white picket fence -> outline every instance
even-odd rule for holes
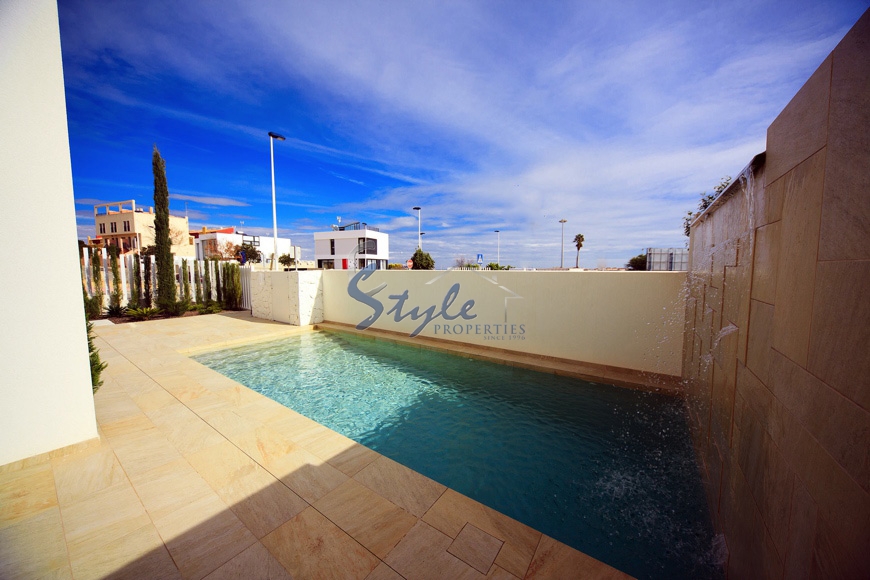
[[[191,298],[191,302],[196,303],[195,269],[194,264],[198,264],[202,292],[205,293],[205,269],[208,268],[211,281],[211,300],[216,300],[217,296],[216,282],[218,278],[214,261],[188,258],[187,263]],[[121,289],[121,305],[130,306],[134,272],[133,263],[140,256],[128,254],[119,257],[119,274]],[[105,248],[100,250],[101,256],[101,272],[100,289],[104,298],[104,307],[109,305],[109,297],[113,290],[113,278],[108,254]],[[84,287],[89,297],[93,297],[98,291],[94,279],[90,253],[86,251],[80,255]],[[152,305],[156,298],[157,277],[155,256],[142,256],[139,269],[141,294],[145,293],[145,273],[144,260],[150,260]],[[251,271],[250,265],[240,266],[240,274],[242,290],[241,308],[251,309],[251,293],[250,289]],[[179,300],[183,297],[183,283],[182,258],[173,256],[176,282],[176,295]],[[204,301],[209,297],[203,296]]]

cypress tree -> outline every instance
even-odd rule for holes
[[[101,259],[101,253],[99,249],[94,248],[91,255],[92,277],[92,281],[94,288],[94,292],[91,318],[94,318],[102,314],[103,306],[102,268]]]
[[[119,248],[116,246],[109,246],[108,250],[110,261],[110,268],[112,275],[112,291],[110,294],[110,306],[116,309],[120,307],[121,297],[121,284],[119,262]]]
[[[214,261],[215,271],[215,277],[214,284],[216,291],[217,297],[217,301],[222,307],[224,303],[221,266],[219,261],[215,257]]]
[[[152,306],[153,291],[152,288],[152,263],[151,256],[147,255],[144,258],[144,307],[149,308]]]
[[[212,301],[212,290],[211,273],[210,275],[211,268],[209,260],[205,260],[203,264],[204,268],[204,304],[209,305]]]
[[[174,305],[176,296],[174,264],[172,260],[169,220],[169,194],[165,171],[165,163],[155,144],[152,159],[152,166],[154,178],[155,236],[155,253],[157,276],[157,306],[166,309]]]
[[[186,259],[182,259],[181,273],[182,277],[183,299],[184,303],[189,303],[191,298],[190,278],[190,274],[187,261]]]
[[[195,295],[195,299],[197,304],[203,303],[203,297],[201,279],[200,280],[201,273],[200,275],[199,261],[195,259],[194,264],[194,273]]]
[[[138,254],[134,254],[133,259],[132,273],[133,281],[131,288],[131,298],[129,304],[131,308],[140,308],[141,290],[141,280],[140,257]]]

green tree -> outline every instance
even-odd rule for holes
[[[152,259],[150,255],[144,255],[144,282],[143,303],[143,307],[148,308],[152,307],[153,293],[152,281],[153,277],[152,272]]]
[[[133,258],[132,274],[133,282],[131,288],[131,298],[129,302],[129,308],[140,308],[140,303],[142,291],[141,279],[140,256],[134,253]]]
[[[575,268],[579,268],[579,258],[580,250],[582,247],[585,240],[584,235],[577,233],[574,238],[574,244],[577,250],[577,254],[575,264]]]
[[[223,306],[224,302],[222,279],[221,265],[219,260],[217,258],[213,259],[214,267],[214,284],[216,295],[216,301]]]
[[[497,263],[493,262],[487,265],[487,269],[492,270],[509,270],[513,267],[509,265],[503,266]]]
[[[100,249],[94,248],[91,252],[92,282],[94,290],[91,307],[91,318],[94,318],[102,314],[104,296],[103,291],[101,253]]]
[[[730,185],[732,180],[731,176],[726,176],[721,179],[719,184],[714,187],[714,193],[701,192],[698,206],[698,213],[700,214],[710,206]],[[689,210],[683,219],[684,233],[686,237],[690,236],[691,224],[696,214]]]
[[[246,261],[254,263],[259,263],[261,260],[261,254],[257,247],[254,246],[250,243],[245,243],[240,246],[236,247],[235,255],[240,257],[242,251],[244,251],[246,256]]]
[[[204,289],[203,304],[209,305],[212,301],[212,292],[211,269],[211,261],[206,259],[203,263],[204,273]]]
[[[435,263],[429,253],[424,252],[418,247],[411,259],[413,263],[413,269],[434,270]]]
[[[231,310],[236,310],[240,309],[242,294],[240,268],[239,264],[234,262],[226,262],[222,264],[222,280],[224,304],[226,309]]]
[[[169,221],[169,194],[165,171],[165,162],[155,144],[152,159],[152,165],[154,180],[155,233],[157,282],[157,307],[168,309],[174,305],[176,298],[176,287],[174,266],[172,257]]]
[[[98,350],[94,344],[92,331],[93,325],[90,321],[86,319],[86,326],[87,338],[90,366],[90,371],[92,383],[92,392],[95,393],[103,383],[100,377],[102,371],[107,367],[108,363],[101,361]]]
[[[642,253],[630,259],[626,264],[626,269],[634,271],[645,271],[647,268],[647,253]]]
[[[194,272],[195,294],[196,303],[200,305],[203,301],[203,296],[200,270],[199,265],[199,261],[195,259],[194,264]]]
[[[110,308],[119,309],[121,300],[121,283],[119,261],[119,248],[116,246],[109,246],[107,249],[109,254],[110,268],[112,276],[112,291],[110,294]]]
[[[288,268],[293,266],[295,263],[295,258],[291,257],[290,254],[283,254],[278,258],[279,263]]]
[[[183,302],[189,303],[191,299],[190,274],[188,264],[186,259],[182,259],[181,272],[182,279],[183,297]]]

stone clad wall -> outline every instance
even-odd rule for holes
[[[252,315],[259,318],[283,322],[299,326],[307,326],[323,321],[323,304],[322,271],[251,271],[251,281]]]
[[[707,484],[708,500],[717,530],[724,533],[729,552],[729,578],[870,578],[870,15],[868,11],[828,57],[768,129],[766,156],[758,156],[735,184],[692,227],[683,373],[696,450]]]

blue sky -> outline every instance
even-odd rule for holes
[[[868,6],[868,1],[513,2],[509,1],[369,2],[117,1],[59,0],[59,11],[79,237],[94,236],[92,204],[130,199],[152,206],[151,150],[156,143],[166,161],[172,213],[188,214],[192,227],[241,225],[250,234],[272,233],[269,130],[288,137],[275,145],[279,233],[303,247],[303,258],[313,258],[313,231],[327,231],[340,215],[343,223],[362,220],[390,234],[391,262],[404,262],[417,246],[417,205],[422,207],[423,246],[441,267],[453,266],[456,257],[496,259],[499,229],[501,263],[525,268],[560,265],[561,219],[565,219],[565,265],[575,264],[574,233],[585,234],[580,267],[620,266],[647,247],[683,247],[682,216],[725,175],[736,176],[764,146],[767,127]]]

